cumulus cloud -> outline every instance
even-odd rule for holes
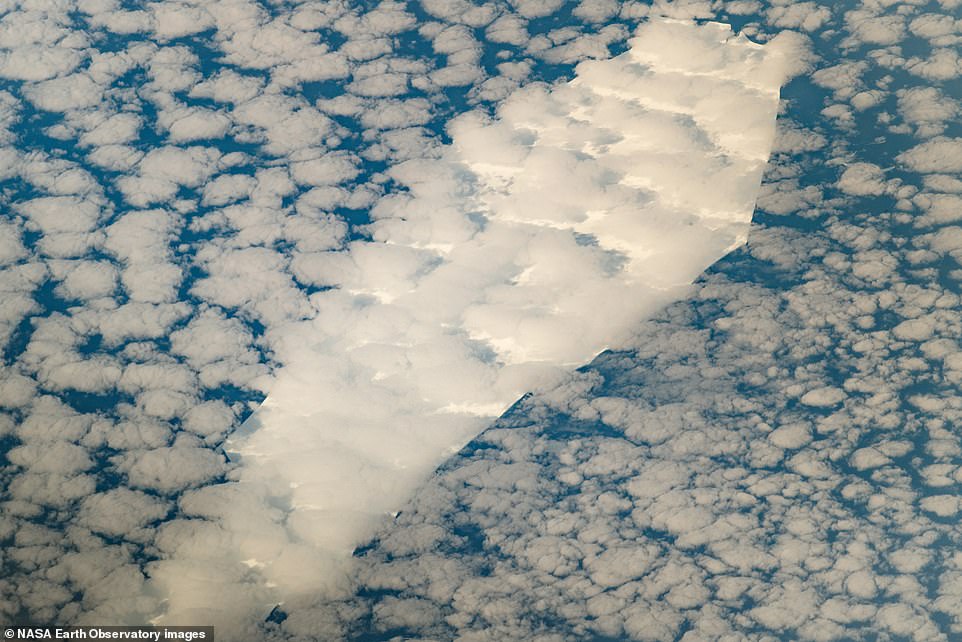
[[[781,39],[764,48],[732,34],[726,26],[654,20],[641,27],[628,52],[610,60],[581,64],[574,82],[524,88],[504,101],[493,120],[472,112],[449,125],[452,142],[436,160],[411,160],[387,171],[403,189],[380,200],[371,211],[370,240],[351,241],[345,253],[302,255],[295,261],[298,276],[330,288],[310,296],[310,319],[285,325],[276,315],[288,286],[274,278],[280,256],[265,248],[210,253],[207,278],[194,287],[199,295],[228,307],[262,296],[274,356],[283,364],[267,400],[227,448],[240,465],[231,473],[244,515],[228,507],[219,522],[236,544],[217,553],[214,538],[201,537],[156,571],[161,577],[189,560],[209,570],[206,580],[230,591],[240,550],[282,600],[316,590],[334,594],[347,588],[341,569],[355,546],[449,453],[461,446],[529,388],[545,384],[613,343],[626,340],[634,323],[681,293],[708,264],[745,241],[755,195],[772,142],[779,87],[786,76],[795,42]],[[319,188],[345,180],[355,172],[351,157],[331,154],[291,167],[294,180]],[[132,484],[156,484],[154,459],[125,462]],[[615,585],[633,577],[615,557],[600,556],[594,566]],[[443,36],[445,52],[473,51],[460,31]],[[171,621],[188,616],[180,599],[164,616]],[[222,560],[225,576],[205,559]],[[192,472],[174,486],[193,483]],[[211,473],[198,462],[198,477]]]
[[[112,0],[18,5],[0,19],[1,200],[12,213],[0,231],[3,614],[42,622],[140,623],[200,607],[250,615],[219,631],[233,639],[399,636],[419,639],[951,638],[959,611],[955,486],[962,480],[957,439],[959,182],[953,162],[957,1],[915,7],[743,1],[255,4],[158,3],[125,9]],[[619,339],[605,329],[634,323],[614,298],[670,268],[688,279],[701,270],[647,240],[661,233],[709,261],[746,236],[742,218],[751,204],[713,186],[693,189],[701,173],[733,181],[740,161],[767,153],[734,89],[771,87],[771,77],[737,73],[735,60],[719,63],[710,37],[687,59],[672,58],[683,38],[652,34],[644,68],[609,74],[630,27],[657,14],[706,19],[731,14],[763,43],[785,28],[813,34],[822,57],[814,85],[798,82],[779,105],[782,123],[759,204],[765,212],[748,245],[704,276],[684,305],[671,306],[628,351],[605,356],[553,388],[536,358],[573,365]],[[545,389],[480,437],[404,506],[403,497],[451,450],[537,382]],[[275,430],[283,398],[311,394],[324,406],[325,425],[304,419],[307,442]],[[224,439],[262,393],[273,391],[260,444],[247,426],[223,455]],[[703,64],[679,101],[663,76]],[[731,62],[728,81],[701,89],[699,74]],[[541,77],[572,77],[572,63],[591,59],[573,84],[531,85]],[[385,523],[353,563],[347,554],[379,521]],[[479,111],[450,123],[447,147],[439,124],[472,103]],[[304,360],[274,383],[271,368]],[[354,402],[357,418],[334,417],[335,410]],[[802,38],[786,32],[766,54]],[[511,254],[507,264],[489,260],[487,248]],[[322,444],[350,420],[359,428]],[[638,242],[622,248],[617,239],[637,232]]]
[[[806,128],[785,136],[785,150],[769,170],[773,199],[787,222],[768,216],[744,252],[713,268],[691,299],[657,317],[630,351],[607,354],[573,378],[527,400],[445,466],[362,552],[361,589],[346,602],[286,603],[282,634],[355,637],[386,632],[416,639],[622,639],[723,639],[900,637],[942,641],[958,635],[957,502],[960,451],[950,428],[958,410],[957,297],[952,252],[958,251],[954,198],[959,192],[950,139],[870,141],[864,134],[874,108],[811,112],[808,97],[783,107]],[[900,37],[912,11],[866,4],[864,14],[847,16],[821,37],[859,59],[864,51],[846,48]],[[799,83],[829,105],[846,84],[822,75],[822,90]],[[874,78],[884,64],[870,57],[851,81]],[[398,273],[423,269],[408,256],[394,256]],[[874,104],[882,112],[898,101],[887,89]],[[386,276],[383,297],[397,292]],[[909,86],[905,72],[884,68]]]
[[[880,195],[886,192],[888,188],[882,168],[870,163],[854,163],[845,169],[838,182],[839,189],[848,194],[863,196],[870,195]]]
[[[962,138],[937,137],[926,141],[900,154],[897,159],[909,169],[916,172],[929,173],[962,173]]]

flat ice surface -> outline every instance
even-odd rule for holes
[[[349,591],[351,555],[444,459],[464,445],[525,392],[557,381],[565,372],[626,339],[640,320],[681,295],[703,270],[746,239],[761,175],[772,143],[785,55],[776,45],[760,46],[733,34],[728,26],[660,20],[642,25],[627,52],[610,60],[581,63],[571,83],[522,88],[502,104],[494,120],[471,112],[449,125],[453,142],[441,159],[406,162],[389,172],[407,191],[383,199],[372,211],[371,240],[353,242],[347,251],[312,255],[296,267],[333,287],[312,297],[315,319],[283,328],[273,341],[283,367],[267,400],[229,445],[242,460],[233,482],[192,492],[183,503],[186,511],[214,518],[218,528],[185,529],[181,557],[155,564],[151,575],[168,601],[165,622],[230,622],[233,613],[261,619],[273,603]]]

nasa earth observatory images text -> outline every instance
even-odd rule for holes
[[[952,642],[962,634],[962,0],[0,0],[0,624],[4,639],[217,640],[221,642],[616,642],[781,641]]]

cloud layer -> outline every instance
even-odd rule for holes
[[[219,538],[197,537],[195,549],[154,567],[155,578],[188,564],[203,581],[202,591],[188,579],[172,580],[169,622],[198,617],[199,608],[225,609],[204,596],[215,595],[231,604],[240,561],[258,570],[277,601],[350,589],[350,553],[438,465],[527,391],[556,381],[568,369],[629,336],[639,321],[685,291],[692,280],[708,265],[745,240],[757,190],[772,141],[779,86],[788,72],[792,43],[779,41],[763,47],[734,36],[727,26],[656,19],[641,26],[628,51],[614,59],[580,64],[574,82],[523,88],[505,99],[492,119],[473,112],[450,123],[451,145],[435,160],[411,160],[387,172],[400,189],[374,206],[368,239],[352,241],[345,252],[303,253],[292,265],[299,279],[327,289],[310,296],[315,313],[309,321],[272,328],[270,337],[282,366],[266,401],[229,444],[228,451],[241,459],[230,484],[193,491],[188,504],[193,513],[219,516]],[[249,614],[256,606],[239,601],[230,608]]]
[[[552,389],[530,397],[446,464],[394,521],[362,549],[362,585],[348,601],[297,606],[276,630],[292,637],[306,636],[308,621],[351,639],[379,636],[412,639],[850,640],[857,639],[953,640],[959,637],[959,392],[959,167],[953,162],[961,129],[948,115],[958,108],[958,80],[937,80],[929,65],[949,60],[944,47],[958,44],[957,3],[905,5],[738,2],[726,8],[751,13],[749,29],[772,33],[778,25],[817,30],[818,71],[786,86],[775,147],[749,243],[710,268],[689,297],[642,324],[631,347],[601,357]]]
[[[958,2],[679,1],[343,2],[166,2],[143,5],[30,1],[11,6],[0,18],[0,200],[6,213],[0,231],[0,407],[0,611],[7,622],[136,623],[199,606],[249,610],[235,639],[537,639],[634,638],[953,639],[958,636],[959,385],[959,178]],[[276,528],[292,507],[231,492],[224,440],[271,387],[271,378],[286,327],[317,314],[311,297],[341,283],[398,294],[392,274],[419,280],[440,267],[416,261],[417,252],[391,257],[394,272],[369,282],[356,277],[363,258],[331,266],[316,257],[372,239],[371,208],[393,220],[419,187],[397,165],[411,159],[455,159],[442,126],[469,107],[488,112],[461,129],[504,120],[493,108],[535,81],[572,77],[575,63],[620,53],[637,23],[655,15],[721,20],[762,43],[784,28],[813,36],[816,72],[784,88],[774,149],[748,247],[729,255],[618,352],[530,398],[456,457],[359,551],[348,584],[281,604],[264,577],[262,558],[224,559],[250,536],[285,542],[292,532]],[[437,175],[489,208],[465,177],[504,182],[511,173],[464,168]],[[292,546],[279,567],[291,581],[312,582],[309,547]],[[377,233],[424,234],[392,220]],[[511,204],[507,189],[491,188],[491,202]],[[581,203],[582,193],[561,185],[557,193]],[[597,250],[626,264],[624,250]],[[571,184],[592,187],[590,171]],[[248,505],[252,519],[230,522]]]

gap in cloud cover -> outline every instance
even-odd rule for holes
[[[549,385],[602,350],[626,342],[639,321],[686,292],[689,284],[711,263],[745,241],[760,180],[773,141],[779,86],[794,71],[793,38],[777,38],[764,47],[734,36],[727,26],[658,19],[642,25],[624,55],[580,64],[572,82],[529,86],[510,94],[492,118],[470,112],[448,125],[452,141],[435,160],[410,160],[387,171],[401,190],[380,200],[370,212],[369,238],[350,241],[345,252],[301,252],[291,266],[298,281],[316,287],[308,320],[272,325],[265,332],[282,366],[264,404],[230,442],[229,450],[241,458],[228,483],[187,492],[179,505],[186,519],[171,522],[164,536],[178,541],[173,558],[152,564],[149,574],[168,604],[163,622],[216,621],[242,627],[272,602],[346,594],[351,589],[351,553],[437,465],[485,427],[526,391]],[[323,166],[306,160],[294,173],[339,171],[328,158]]]

